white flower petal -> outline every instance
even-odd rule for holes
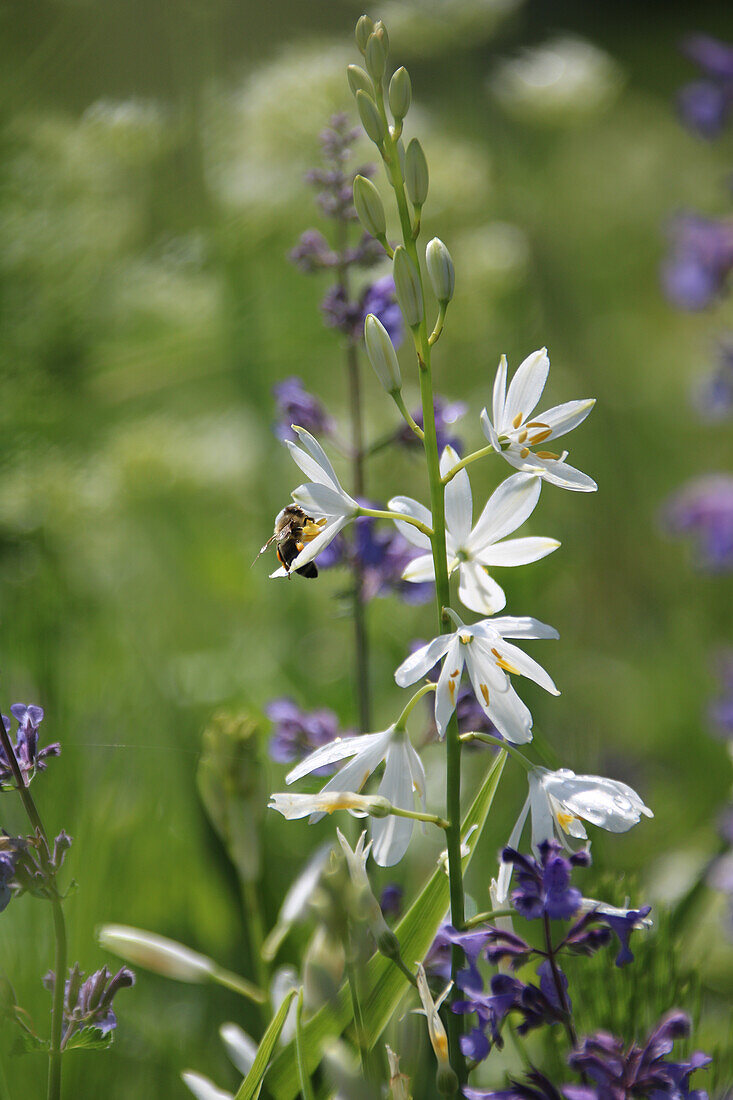
[[[529,773],[529,800],[531,808],[531,843],[532,851],[537,855],[540,845],[543,841],[556,839],[556,819],[542,782],[545,774],[545,769],[538,768]]]
[[[532,513],[539,499],[541,487],[539,477],[519,473],[509,477],[496,489],[487,502],[468,540],[466,550],[475,556],[482,548],[499,540],[517,529]]]
[[[388,744],[391,731],[391,726],[389,730],[343,738],[339,738],[315,750],[286,775],[285,780],[288,785],[302,778],[306,775],[320,768],[355,755],[361,754],[379,743]]]
[[[313,514],[316,519],[321,516],[330,517],[339,517],[352,513],[351,503],[355,506],[355,502],[349,503],[346,497],[329,486],[311,482],[298,486],[292,493],[293,500],[307,512]]]
[[[502,453],[497,433],[489,417],[487,409],[485,407],[480,414],[480,423],[484,434],[496,452]]]
[[[507,364],[506,356],[502,355],[499,363],[494,382],[492,398],[493,424],[498,427],[503,421],[506,396]]]
[[[513,864],[501,861],[498,876],[496,882],[496,907],[503,907],[503,903],[507,900],[509,886],[513,870]],[[528,795],[510,835],[506,846],[518,851],[521,837],[530,807],[530,796]]]
[[[589,775],[578,775],[566,770],[547,772],[542,779],[543,788],[573,813],[594,825],[615,833],[625,832],[640,820],[641,815],[652,817],[652,813],[635,791],[625,783],[604,777]]]
[[[186,1070],[181,1075],[182,1081],[197,1100],[234,1100],[233,1093],[220,1089],[208,1078],[194,1071]]]
[[[465,654],[465,648],[455,635],[451,635],[449,648],[447,650],[439,678],[435,696],[435,720],[440,739],[444,738],[449,720],[455,709],[458,687],[460,683]]]
[[[532,617],[526,616],[501,616],[493,619],[490,624],[494,631],[504,638],[531,639],[559,639],[559,634],[554,628]],[[472,629],[477,630],[484,624],[475,624]]]
[[[485,568],[479,562],[462,562],[459,566],[459,585],[458,594],[461,601],[466,607],[476,612],[484,614],[492,614],[503,609],[506,604],[506,598],[503,590],[494,579],[490,577]]]
[[[285,577],[289,577],[289,572],[282,566],[281,566],[269,575],[269,579],[273,579]]]
[[[448,634],[438,636],[408,656],[394,673],[396,683],[401,687],[407,687],[426,675],[447,651],[453,639],[453,635]]]
[[[315,539],[305,545],[304,549],[297,556],[290,565],[290,572],[295,571],[314,559],[327,546],[331,543],[340,532],[350,521],[350,517],[342,517],[328,524]]]
[[[563,460],[542,460],[542,478],[548,482],[572,491],[592,492],[597,490],[597,485],[591,477],[571,466]]]
[[[422,523],[429,528],[432,528],[432,517],[430,511],[424,506],[410,497],[402,496],[396,496],[389,501],[387,506],[390,511],[410,516]],[[407,540],[414,545],[424,549],[431,549],[430,538],[411,524],[395,519],[396,526]]]
[[[520,365],[513,377],[508,390],[501,424],[495,425],[498,432],[511,430],[517,417],[521,417],[522,423],[529,419],[541,396],[547,379],[550,364],[545,347],[530,354]]]
[[[556,695],[560,694],[553,681],[544,668],[517,646],[502,640],[496,647],[501,656],[522,675],[532,680],[551,694]]]
[[[434,580],[434,562],[431,554],[426,554],[417,557],[405,567],[402,575],[402,579],[415,583],[424,582]]]
[[[385,771],[378,793],[394,805],[404,809],[414,809],[414,801],[412,777],[404,736],[390,745],[387,753]],[[372,819],[371,831],[373,842],[373,858],[378,865],[383,867],[392,866],[400,861],[406,852],[412,835],[414,823],[412,820],[391,815],[384,818]]]
[[[332,483],[335,487],[340,488],[340,484],[333,468],[325,452],[321,446],[311,433],[304,429],[294,425],[293,429],[298,435],[303,446],[312,457],[320,468],[322,472]]]
[[[551,429],[551,435],[547,439],[555,439],[569,432],[581,424],[588,415],[596,403],[595,399],[584,399],[567,402],[543,412],[538,418],[541,422]]]
[[[405,737],[405,742],[414,791],[422,804],[424,811],[426,808],[426,776],[424,767],[421,758],[410,742],[409,737]]]
[[[218,1031],[226,1050],[230,1059],[243,1076],[247,1075],[251,1069],[257,1053],[258,1045],[243,1029],[233,1022],[222,1024]],[[328,845],[329,853],[332,847]]]
[[[390,743],[391,729],[384,732],[344,765],[336,774],[331,777],[321,790],[321,795],[344,791],[359,793],[372,773],[377,768],[384,758]]]
[[[471,531],[472,517],[472,495],[468,473],[464,467],[445,485],[445,513],[446,525],[450,533],[452,543],[455,548],[460,548],[466,545]],[[442,476],[460,460],[451,447],[445,447],[441,461]]]
[[[543,558],[559,548],[560,542],[554,539],[543,537],[524,537],[526,538],[511,539],[489,546],[481,553],[476,555],[478,561],[487,566],[499,566],[503,567],[518,566],[534,562]]]
[[[491,693],[488,715],[502,735],[508,740],[516,744],[528,743],[532,738],[532,718],[529,710],[510,685],[505,692],[495,692]]]

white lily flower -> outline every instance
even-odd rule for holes
[[[487,567],[523,565],[543,558],[561,545],[557,540],[541,537],[505,538],[529,518],[539,500],[541,481],[535,474],[518,473],[505,480],[490,497],[476,524],[472,527],[473,505],[469,475],[464,467],[445,486],[446,551],[449,577],[457,570],[459,575],[459,598],[466,607],[478,613],[494,614],[506,606],[505,592],[487,572]],[[415,558],[404,570],[403,579],[416,583],[434,580],[434,566],[429,539],[411,524],[395,521],[401,533],[413,544],[428,552]],[[432,529],[433,521],[429,511],[409,497],[395,497],[389,503],[390,510],[410,515]],[[452,446],[446,446],[440,460],[441,477],[460,461]]]
[[[416,794],[424,806],[426,785],[423,765],[406,732],[393,725],[383,731],[338,739],[314,751],[285,777],[288,785],[325,765],[351,758],[324,786],[319,796],[299,796],[303,798],[336,798],[346,791],[360,791],[369,777],[381,763],[386,763],[377,796],[400,809],[413,810]],[[380,866],[392,866],[404,856],[411,838],[414,821],[394,816],[381,816],[372,822],[373,857]],[[324,810],[325,806],[315,806],[314,810]],[[311,820],[319,820],[319,814]],[[375,803],[373,796],[368,802]]]
[[[550,364],[546,349],[542,348],[528,356],[518,368],[506,392],[507,364],[505,355],[501,357],[493,388],[492,420],[485,407],[481,415],[482,428],[492,447],[516,468],[564,488],[577,491],[595,491],[598,487],[592,478],[566,463],[567,452],[533,451],[534,447],[564,435],[582,423],[595,403],[595,399],[575,400],[554,407],[540,414],[532,415],[545,387]]]
[[[318,820],[325,814],[330,814],[342,810],[349,810],[356,816],[365,816],[371,813],[388,813],[389,805],[385,800],[375,796],[366,796],[350,791],[332,791],[312,794],[285,792],[276,792],[271,794],[268,808],[275,810],[289,820],[312,817],[313,821]]]
[[[450,608],[449,612],[457,627],[455,632],[438,636],[409,656],[394,673],[398,686],[405,687],[425,676],[439,659],[446,657],[438,680],[435,702],[435,720],[440,738],[444,736],[448,722],[455,708],[458,688],[465,663],[478,704],[505,738],[515,744],[531,741],[532,716],[512,686],[509,674],[524,675],[552,694],[560,694],[547,672],[533,659],[505,638],[534,639],[559,637],[555,629],[530,617],[503,616],[485,620],[466,626]]]
[[[342,487],[328,458],[317,440],[305,429],[292,425],[302,445],[286,441],[292,458],[304,473],[312,480],[296,488],[291,495],[293,500],[314,519],[326,519],[325,524],[319,534],[305,545],[303,549],[290,564],[289,571],[296,571],[311,561],[328,546],[344,527],[356,517],[359,505]],[[283,567],[270,574],[273,578],[289,575]]]
[[[518,848],[527,817],[531,813],[531,847],[535,856],[539,857],[539,845],[546,840],[556,839],[569,851],[573,850],[566,837],[588,840],[583,821],[615,833],[626,832],[640,820],[641,814],[653,818],[653,813],[634,790],[625,783],[604,777],[591,775],[578,775],[567,769],[552,771],[536,766],[528,775],[529,793],[508,842],[509,848]],[[506,900],[513,865],[502,863],[498,879],[498,890],[500,902]]]

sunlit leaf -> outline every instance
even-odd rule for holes
[[[259,1046],[253,1065],[236,1094],[235,1100],[257,1100],[260,1094],[263,1080],[268,1069],[273,1052],[286,1020],[291,1003],[297,991],[292,989],[286,996],[276,1014],[270,1023]],[[297,1089],[297,1063],[295,1067]]]

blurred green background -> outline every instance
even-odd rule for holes
[[[221,705],[260,712],[275,694],[334,708],[346,726],[356,719],[349,665],[350,623],[337,599],[345,578],[331,571],[316,584],[269,582],[270,558],[249,567],[298,476],[271,432],[273,383],[295,373],[340,416],[348,404],[338,339],[322,326],[318,305],[326,286],[299,273],[286,258],[303,229],[322,224],[302,173],[318,160],[318,134],[332,110],[352,108],[344,77],[358,6],[344,2],[189,0],[33,2],[0,10],[1,435],[0,582],[2,709],[19,700],[45,706],[44,740],[62,740],[63,753],[33,787],[49,828],[74,837],[66,874],[80,883],[67,902],[72,954],[88,971],[108,960],[93,941],[102,921],[127,922],[181,939],[241,973],[252,973],[236,878],[200,805],[194,783],[203,727]],[[422,139],[432,171],[424,229],[445,239],[457,264],[457,295],[436,358],[438,392],[471,403],[461,433],[469,446],[482,442],[478,422],[501,351],[513,365],[545,343],[552,359],[548,404],[594,394],[598,408],[572,441],[572,460],[599,481],[594,497],[546,490],[529,529],[562,539],[561,552],[505,579],[510,609],[557,625],[562,641],[537,653],[564,692],[557,701],[527,686],[525,697],[565,766],[618,776],[638,788],[657,815],[623,838],[594,837],[595,866],[638,899],[679,895],[716,845],[715,814],[728,797],[731,775],[725,746],[709,737],[704,707],[714,689],[714,655],[731,637],[732,581],[695,573],[687,549],[660,534],[659,506],[681,480],[731,463],[730,433],[702,428],[689,408],[690,382],[709,359],[721,318],[675,314],[657,288],[666,219],[678,208],[725,211],[731,144],[705,145],[680,128],[670,98],[692,72],[676,48],[683,32],[698,29],[733,39],[733,10],[725,3],[676,4],[391,3],[369,10],[389,23],[395,63],[409,65],[415,104],[407,130]],[[68,1097],[183,1097],[180,1069],[192,1065],[231,1088],[235,1080],[216,1033],[228,1017],[255,1031],[258,1018],[225,993],[140,974],[137,987],[118,998],[121,1027],[111,1054],[71,1054],[66,1067]],[[0,918],[0,966],[40,1027],[49,1006],[39,979],[51,962],[47,907],[23,897]],[[703,974],[709,1012],[697,1045],[713,1047],[726,1036],[733,955],[720,941],[718,904],[711,895],[696,916],[685,954]],[[400,703],[391,675],[411,639],[430,632],[433,612],[387,599],[371,605],[377,723],[391,719]],[[523,47],[570,35],[598,48],[578,51],[576,82],[549,95],[517,90],[502,63]],[[267,870],[259,889],[269,923],[305,854],[329,832],[264,816],[261,834]],[[470,883],[479,905],[523,795],[513,774],[502,789],[491,841]],[[45,1067],[40,1058],[10,1058],[7,1026],[0,1040],[0,1098],[42,1096]],[[388,456],[369,468],[370,494],[426,493],[418,458]],[[365,375],[369,429],[375,437],[394,421],[375,379]],[[425,841],[402,877],[413,888],[436,860],[435,845]],[[475,498],[492,488],[498,472],[489,462],[473,476]],[[4,795],[2,825],[23,828],[14,798]],[[281,790],[284,769],[272,765],[263,785]]]

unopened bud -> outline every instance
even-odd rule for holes
[[[169,978],[192,983],[203,982],[212,977],[216,966],[212,960],[175,941],[137,928],[121,925],[103,925],[98,932],[98,939],[101,946],[112,953],[134,964]]]
[[[399,246],[395,251],[393,261],[393,275],[398,302],[406,322],[411,328],[419,325],[423,317],[423,298],[419,275],[414,262],[403,247]]]
[[[347,68],[347,78],[352,94],[356,95],[357,91],[362,90],[371,97],[374,91],[372,82],[369,76],[365,70],[359,66],[351,64]]]
[[[355,32],[356,43],[361,53],[364,54],[368,40],[374,29],[374,24],[370,17],[364,14],[357,21]]]
[[[401,951],[399,941],[393,931],[386,926],[376,938],[377,947],[380,953],[386,957],[392,959],[396,959],[400,957]]]
[[[367,353],[372,366],[386,392],[391,393],[401,390],[401,374],[397,355],[387,330],[374,314],[368,314],[365,320],[364,331],[364,336]]]
[[[379,239],[383,238],[386,233],[386,216],[380,195],[375,185],[368,178],[358,174],[353,181],[353,193],[354,205],[360,222],[364,229],[373,237]]]
[[[373,33],[381,40],[386,55],[389,55],[389,44],[390,46],[389,38],[386,27],[382,20],[380,18],[374,25]]]
[[[376,34],[372,34],[368,39],[365,52],[365,58],[368,71],[376,83],[379,84],[384,76],[386,65],[386,54],[382,38]]]
[[[456,1074],[449,1063],[442,1063],[439,1067],[436,1076],[436,1084],[438,1092],[443,1096],[451,1097],[456,1095],[458,1091],[458,1079]]]
[[[426,199],[428,191],[429,181],[428,167],[424,152],[418,140],[414,137],[410,142],[406,151],[404,172],[406,189],[411,202],[416,206],[422,206]]]
[[[453,262],[448,249],[442,241],[436,237],[429,242],[426,248],[426,264],[433,289],[436,297],[442,305],[448,302],[453,298],[455,282],[455,272]]]
[[[374,100],[364,91],[360,90],[355,93],[357,107],[363,127],[367,135],[375,144],[380,145],[385,138],[385,127]]]
[[[401,121],[408,112],[411,102],[411,80],[408,72],[405,67],[400,67],[395,72],[390,80],[388,96],[390,108],[396,121]]]

